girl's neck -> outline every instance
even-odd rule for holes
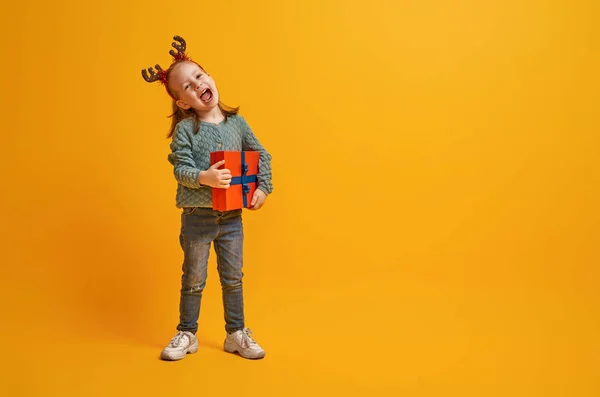
[[[199,119],[204,122],[217,124],[224,120],[224,116],[219,107],[220,106],[215,106],[215,107],[204,113],[205,112],[200,112],[196,111],[197,114]]]

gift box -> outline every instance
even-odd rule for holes
[[[232,180],[229,189],[212,188],[212,205],[213,209],[221,212],[226,211],[249,207],[254,193],[257,187],[257,180],[259,156],[259,152],[253,151],[219,151],[210,153],[210,165],[225,159],[225,163],[218,169],[230,169],[232,176]]]

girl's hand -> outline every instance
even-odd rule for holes
[[[232,177],[230,170],[226,169],[219,170],[218,168],[225,163],[225,160],[221,160],[213,165],[206,171],[201,171],[199,175],[199,184],[206,185],[215,188],[220,188],[225,189],[229,188],[231,183]]]
[[[264,204],[266,200],[266,195],[262,190],[258,189],[256,189],[253,195],[253,196],[250,207],[247,209],[253,210],[257,210],[261,208]]]

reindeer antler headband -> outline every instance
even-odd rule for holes
[[[158,64],[155,65],[156,73],[152,67],[142,70],[142,75],[145,80],[150,83],[157,81],[164,85],[167,90],[167,92],[172,99],[177,100],[169,93],[167,83],[168,85],[167,71],[163,70]],[[186,50],[186,41],[181,37],[176,35],[172,38],[180,44],[173,42],[172,45],[177,51],[177,53],[173,50],[168,51],[173,57],[173,61],[171,66],[175,63],[182,60],[191,61],[191,60],[185,52]]]

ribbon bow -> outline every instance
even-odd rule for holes
[[[245,160],[245,154],[243,150],[241,153],[241,166],[242,176],[238,177],[233,177],[232,180],[231,185],[240,184],[242,185],[243,198],[244,208],[248,206],[247,196],[250,192],[250,188],[249,183],[257,183],[257,175],[252,175],[248,176],[249,167]]]

